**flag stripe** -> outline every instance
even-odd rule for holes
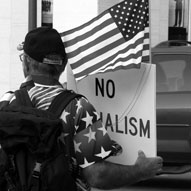
[[[95,52],[93,48],[92,53],[90,52],[83,52],[83,48],[78,52],[77,56],[78,54],[79,59],[75,58],[77,59],[68,58],[70,59],[70,62],[75,63],[72,65],[72,69],[74,69],[78,68],[80,70],[81,63],[84,62],[84,63],[83,67],[87,65],[87,67],[98,62],[98,56],[105,54],[103,53],[108,53],[110,56],[110,52],[108,52],[108,49],[111,49],[112,52],[114,47],[115,48],[120,45],[124,43],[125,43],[123,38],[121,35],[120,41],[117,42],[117,41],[112,44],[110,43],[116,38],[107,39],[108,42],[103,42],[103,47],[101,50],[101,45],[99,49],[97,43],[96,46],[95,50],[99,50]],[[96,59],[93,63],[91,59],[92,58]],[[126,49],[134,48],[136,47],[129,47]],[[87,63],[89,62],[90,60],[92,64]],[[81,54],[85,55],[87,56],[82,56]],[[81,59],[80,61],[80,58],[83,58],[83,60]],[[133,44],[131,41],[129,42]],[[143,42],[139,42],[137,43],[141,43]],[[125,46],[127,45],[125,44],[124,44]],[[118,51],[118,49],[115,50]],[[105,55],[104,55],[105,57],[107,56]],[[139,38],[141,37],[136,37]],[[108,44],[107,46],[105,45]],[[102,57],[101,59],[103,59]],[[119,33],[118,34],[119,36]]]
[[[108,32],[114,28],[116,28],[116,27],[113,22],[112,19],[113,18],[106,19],[108,20],[105,20],[96,27],[92,26],[93,28],[88,27],[88,29],[89,29],[91,30],[85,33],[84,34],[84,29],[86,32],[86,28],[83,28],[82,31],[78,31],[79,33],[79,35],[78,36],[74,36],[72,39],[68,40],[66,36],[65,38],[67,39],[65,43],[66,48],[68,47],[72,48],[71,47],[76,44],[76,42],[86,41],[85,42],[90,38],[90,39],[93,38],[93,39],[97,37],[97,36],[102,34],[102,33],[106,31]]]
[[[86,42],[79,42],[78,46],[75,45],[74,50],[71,46],[68,55],[69,58],[74,58],[74,62],[73,60],[74,63],[77,58],[75,58],[76,56],[78,57],[82,56],[80,55],[81,51],[82,53],[87,50],[90,51],[92,49],[93,49],[92,51],[96,50],[96,47],[100,47],[108,44],[110,42],[107,42],[109,38],[111,43],[112,42],[115,41],[115,38],[120,38],[116,36],[119,34],[117,27],[116,29],[111,30],[107,33],[100,34],[95,35],[98,37],[93,39],[94,38],[92,38],[88,40],[87,38]],[[101,45],[102,44],[104,45]]]
[[[100,62],[103,61],[103,62],[100,64],[107,64],[104,61],[106,59],[109,57],[118,56],[116,55],[122,52],[126,53],[126,55],[131,54],[129,53],[135,52],[137,51],[136,46],[138,44],[142,42],[143,41],[143,37],[141,39],[142,32],[138,33],[133,39],[127,42],[125,42],[124,37],[123,39],[122,34],[120,39],[116,41],[111,44],[111,43],[107,46],[105,46],[102,48],[92,53],[94,55],[90,55],[84,54],[88,56],[83,57],[83,60],[78,60],[80,61],[76,62],[71,66],[73,70],[77,69],[79,71],[83,70],[84,67],[91,67],[92,65],[96,65]],[[84,62],[83,65],[80,63]],[[89,59],[92,58],[94,59]],[[72,60],[71,61],[72,63]]]
[[[100,73],[101,72],[106,71],[101,68],[106,68],[110,65],[114,66],[113,68],[114,70],[115,64],[117,67],[117,63],[123,65],[123,66],[128,65],[129,65],[132,60],[129,61],[127,60],[133,57],[137,59],[140,55],[141,57],[142,49],[143,44],[140,44],[141,38],[137,38],[139,39],[134,43],[133,44],[126,42],[127,43],[123,43],[117,47],[115,47],[115,51],[113,49],[109,51],[107,51],[108,56],[104,56],[105,59],[103,61],[102,56],[104,55],[100,55],[100,59],[99,57],[95,58],[94,62],[92,61],[89,62],[84,64],[89,64],[87,68],[85,69],[84,70],[83,66],[77,66],[75,71],[75,68],[73,68],[73,70],[76,74],[76,77],[79,77],[80,73],[84,75],[82,76],[86,76],[85,74],[90,73],[91,74],[95,73],[98,69]],[[118,63],[120,56],[124,61],[125,57],[127,62],[124,62]],[[139,64],[140,60],[135,61],[135,59],[133,63]],[[109,54],[112,53],[114,54]],[[113,53],[115,52],[115,54]],[[95,72],[93,72],[94,70]],[[86,73],[84,74],[82,73]]]
[[[76,77],[80,79],[87,76],[87,75],[96,74],[98,70],[99,70],[99,73],[107,72],[111,71],[115,71],[121,69],[138,68],[140,68],[139,67],[138,63],[139,65],[141,61],[140,55],[141,57],[142,51],[140,51],[135,54],[128,55],[130,56],[128,57],[119,57],[115,62],[110,64],[110,61],[105,68],[100,69],[94,70],[94,68],[99,68],[96,66],[95,65],[90,68],[85,69],[87,70],[82,70],[82,72],[78,73],[76,73]],[[118,63],[115,65],[113,64]]]
[[[90,21],[80,26],[65,32],[61,33],[61,36],[65,38],[66,39],[68,39],[65,41],[69,41],[76,38],[77,37],[83,35],[87,33],[93,29],[96,28],[103,23],[111,18],[107,11],[104,11],[104,12],[96,17]],[[110,22],[112,20],[108,21]]]
[[[97,45],[95,46],[100,48],[95,50],[97,51],[91,51],[91,49],[84,52],[83,53],[83,58],[79,60],[70,59],[68,60],[74,63],[72,67],[74,69],[78,67],[79,67],[79,70],[81,66],[87,67],[90,66],[95,63],[99,62],[99,58],[102,59],[103,59],[102,56],[107,57],[105,56],[110,55],[110,51],[116,49],[116,47],[117,47],[123,43],[124,43],[124,39],[121,37],[122,38],[118,38],[113,42],[109,42],[108,39],[107,40],[108,42],[104,43],[108,45],[102,46]],[[107,50],[112,49],[109,51]],[[82,64],[83,61],[83,66]],[[118,51],[117,49],[116,51]],[[119,37],[119,34],[118,35]]]

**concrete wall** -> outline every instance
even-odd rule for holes
[[[169,6],[169,1],[167,0],[150,0],[150,13],[151,31],[151,45],[152,47],[159,43],[159,42],[164,41],[168,39],[168,28],[169,22],[168,24]]]
[[[19,84],[20,81],[23,80],[23,76],[21,68],[21,63],[19,59],[19,53],[16,48],[19,43],[23,41],[24,35],[27,32],[28,28],[28,1],[26,0],[17,0],[19,1],[11,0],[1,0],[0,13],[0,69],[0,95],[1,95],[6,91],[17,88]]]

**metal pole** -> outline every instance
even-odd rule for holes
[[[37,27],[37,0],[29,0],[29,16],[28,29],[29,31]]]
[[[189,8],[188,12],[189,11],[188,15],[189,13],[188,24],[188,41],[191,41],[191,2],[190,1],[188,2],[189,4],[188,8],[189,6],[188,10]]]

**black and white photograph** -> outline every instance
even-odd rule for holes
[[[18,0],[1,0],[0,13],[0,108],[0,191],[191,191],[191,0]]]

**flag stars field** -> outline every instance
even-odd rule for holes
[[[76,141],[74,141],[74,144],[75,152],[81,152],[80,147],[80,145],[83,143],[79,142],[81,143],[76,143]]]
[[[103,127],[97,129],[103,132],[103,136],[105,136],[107,133],[107,129],[106,131],[105,127],[101,126]]]
[[[92,140],[96,140],[96,136],[95,138],[96,132],[92,131],[91,127],[90,129],[89,127],[89,133],[83,135],[87,137],[88,137],[88,142],[89,144]]]
[[[82,108],[80,101],[81,100],[78,100],[76,105],[77,107],[76,113],[77,112],[78,113],[80,109],[81,108]]]
[[[86,122],[86,129],[89,125],[93,125],[92,124],[93,117],[90,115],[89,114],[86,110],[86,117],[81,119],[85,122]]]
[[[103,147],[101,147],[101,152],[98,154],[95,155],[102,158],[102,159],[108,156],[111,152],[112,151],[105,151]]]
[[[80,165],[83,169],[84,168],[91,165],[92,164],[96,163],[95,162],[91,162],[89,163],[85,157],[84,159],[84,164]]]
[[[93,112],[96,117],[96,120],[100,118],[99,114],[95,111]]]
[[[66,111],[63,112],[61,117],[66,124],[67,124],[67,122],[66,118],[69,114],[70,116],[70,113]]]

